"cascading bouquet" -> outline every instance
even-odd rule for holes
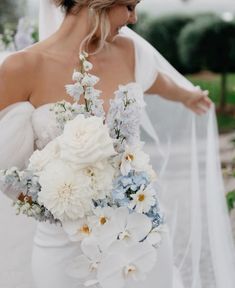
[[[122,86],[115,93],[116,97],[111,101],[109,113],[106,118],[103,108],[103,101],[99,98],[101,91],[95,89],[94,86],[100,79],[88,72],[92,69],[92,65],[87,59],[88,55],[84,52],[80,56],[82,65],[80,71],[75,70],[73,74],[74,83],[66,86],[67,93],[74,98],[74,103],[69,103],[64,101],[54,104],[51,110],[54,114],[62,133],[49,143],[41,150],[36,150],[29,160],[29,164],[26,170],[20,171],[16,168],[1,171],[1,181],[8,185],[14,186],[19,191],[17,200],[14,204],[17,210],[17,214],[23,213],[40,221],[48,221],[61,224],[71,241],[78,242],[81,248],[81,252],[71,264],[68,270],[71,276],[83,279],[85,286],[96,285],[105,288],[115,288],[128,287],[130,281],[144,280],[153,267],[156,261],[156,251],[161,242],[161,235],[164,230],[164,224],[163,217],[160,212],[156,191],[153,187],[156,176],[149,162],[149,156],[143,152],[142,144],[139,139],[139,114],[144,104],[140,97],[130,87]],[[83,94],[84,104],[78,103]]]

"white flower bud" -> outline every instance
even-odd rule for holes
[[[79,82],[82,78],[83,76],[81,72],[74,70],[73,75],[72,77],[73,81]]]
[[[91,70],[93,67],[92,63],[89,62],[85,60],[83,63],[83,67],[86,72]]]

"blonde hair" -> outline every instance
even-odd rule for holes
[[[97,50],[92,54],[98,53],[104,46],[107,38],[110,32],[110,22],[107,14],[108,10],[117,5],[132,5],[137,3],[139,1],[133,0],[54,0],[55,4],[61,7],[67,14],[71,13],[75,15],[79,13],[79,11],[84,7],[89,7],[90,30],[87,36],[83,40],[80,47],[80,50],[84,50],[89,51],[89,45],[93,42],[98,42]],[[99,38],[96,37],[96,33],[100,28]]]

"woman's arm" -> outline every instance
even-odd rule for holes
[[[28,56],[25,52],[19,52],[14,54],[7,57],[0,67],[0,111],[8,106],[17,102],[28,101],[31,93],[32,83],[32,68],[31,61]]]
[[[195,87],[194,91],[186,89],[180,86],[169,77],[165,74],[159,73],[157,78],[155,82],[152,86],[146,93],[151,94],[157,94],[168,100],[180,102],[193,111],[199,115],[205,113],[211,107],[212,103],[208,96],[208,91],[202,91],[199,87]]]

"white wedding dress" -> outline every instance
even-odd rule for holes
[[[45,223],[39,223],[37,227],[36,234],[34,238],[34,244],[32,261],[33,269],[33,274],[36,288],[49,288],[53,287],[60,288],[79,288],[84,286],[82,284],[78,284],[78,280],[70,277],[66,274],[66,270],[74,256],[79,254],[79,245],[70,241],[61,227]],[[166,234],[159,252],[157,263],[151,274],[145,282],[134,283],[133,287],[129,286],[125,288],[140,288],[144,286],[150,288],[155,288],[156,286],[160,288],[172,288],[172,281],[173,265],[170,244],[167,233]],[[49,110],[51,103],[37,108],[32,114],[32,123],[37,147],[41,149],[51,140],[58,135],[58,130],[53,112]],[[136,83],[130,83],[126,86],[130,92],[137,96],[144,97],[141,86]]]
[[[51,104],[44,105],[35,109],[29,102],[23,102],[12,105],[0,112],[0,130],[3,131],[3,126],[9,128],[2,135],[1,141],[7,141],[11,142],[11,146],[6,146],[4,150],[0,151],[0,168],[5,168],[13,166],[24,167],[34,148],[42,149],[45,145],[57,136],[59,132],[54,113],[50,111]],[[34,239],[32,258],[32,266],[35,288],[79,288],[85,287],[78,280],[71,277],[67,274],[67,268],[75,255],[79,255],[79,244],[70,241],[60,225],[45,223],[38,223]],[[150,288],[173,288],[173,261],[168,232],[163,237],[163,241],[158,253],[158,260],[152,272],[144,282],[133,283],[133,287],[129,286],[125,288],[140,288],[144,286]],[[140,65],[139,61],[140,47],[135,43],[136,61],[136,71],[138,71],[135,76],[136,82],[125,85],[129,92],[136,96],[140,102],[144,100],[144,91],[150,87],[157,77],[157,71],[147,69],[148,62],[146,61],[146,69],[142,70],[145,75],[141,75],[138,65]],[[8,196],[13,197],[14,192],[9,189],[1,187]],[[11,151],[18,151],[10,160],[9,158]],[[10,141],[14,137],[17,141]],[[145,76],[148,70],[148,77]]]

